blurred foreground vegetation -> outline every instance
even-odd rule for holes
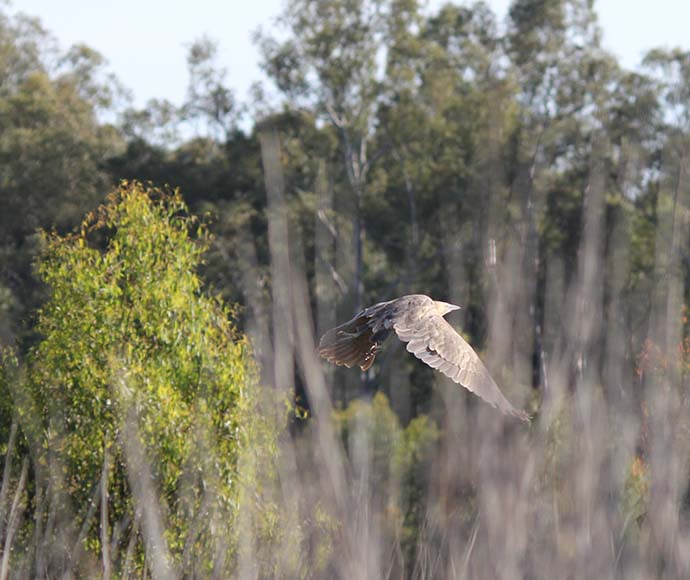
[[[514,0],[503,23],[481,2],[424,9],[414,0],[288,0],[277,28],[257,34],[269,83],[255,86],[249,103],[238,102],[212,40],[201,39],[188,48],[188,95],[180,105],[158,99],[137,110],[101,55],[84,45],[62,50],[37,20],[0,9],[0,451],[5,456],[0,495],[0,580],[7,577],[470,578],[685,578],[690,576],[690,411],[688,398],[690,274],[690,53],[655,49],[631,72],[602,48],[594,4],[586,0]],[[391,345],[367,373],[328,368],[315,359],[314,344],[320,333],[371,303],[418,291],[464,306],[452,321],[480,351],[508,398],[536,414],[531,426],[515,425]]]

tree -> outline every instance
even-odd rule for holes
[[[206,124],[211,135],[227,141],[235,129],[239,111],[232,91],[227,87],[225,78],[227,73],[223,68],[218,66],[217,61],[218,45],[208,38],[203,37],[193,43],[189,48],[187,58],[188,69],[190,77],[188,89],[187,101],[182,109],[182,117],[189,122],[198,120]]]
[[[109,186],[110,177],[104,170],[104,162],[117,151],[121,143],[119,136],[112,126],[100,123],[96,113],[111,102],[111,79],[102,77],[105,62],[96,52],[82,47],[75,47],[63,56],[54,48],[52,40],[37,21],[20,16],[10,18],[0,13],[0,170],[0,342],[12,343],[27,336],[25,320],[28,312],[38,301],[36,281],[32,277],[30,265],[37,249],[36,239],[33,235],[38,228],[58,227],[62,232],[77,224],[84,211],[95,206],[101,200],[100,193]],[[50,66],[51,60],[60,63],[57,68]]]
[[[153,550],[161,550],[159,567],[211,570],[234,545],[232,529],[239,491],[238,461],[251,436],[253,454],[260,454],[261,444],[254,427],[254,371],[246,342],[231,323],[233,312],[216,297],[205,294],[196,271],[209,242],[203,227],[188,215],[180,196],[125,182],[100,209],[86,217],[79,232],[64,237],[47,234],[39,270],[52,295],[40,312],[37,330],[42,338],[29,355],[17,399],[21,425],[28,441],[38,489],[59,507],[56,522],[38,505],[35,520],[43,526],[44,540],[56,552],[66,542],[67,557],[81,566],[70,546],[101,550],[103,563],[111,558],[115,566],[124,567],[127,540],[136,543],[140,529],[149,559]],[[91,521],[100,497],[101,534]],[[104,550],[112,543],[116,550],[109,557]]]
[[[290,38],[282,43],[268,37],[261,39],[265,62],[264,68],[293,107],[310,106],[334,128],[338,136],[343,169],[351,191],[351,202],[344,210],[351,218],[352,257],[352,270],[348,275],[351,294],[347,309],[356,312],[363,306],[364,244],[365,239],[362,216],[362,208],[372,156],[369,147],[372,141],[375,106],[380,95],[378,57],[385,56],[384,23],[388,2],[377,0],[331,0],[327,2],[310,0],[293,0],[287,6],[281,21],[290,32]]]

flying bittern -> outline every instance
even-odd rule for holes
[[[378,303],[360,312],[351,320],[325,333],[319,343],[319,354],[332,363],[350,368],[357,365],[363,370],[369,369],[386,338],[393,332],[407,345],[407,350],[431,367],[438,370],[455,382],[463,386],[506,414],[525,420],[530,420],[527,413],[514,407],[505,397],[474,350],[442,316],[461,307],[440,301],[436,301],[425,295],[408,295],[386,302]]]

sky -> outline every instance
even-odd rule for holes
[[[260,27],[269,31],[285,0],[120,0],[116,2],[100,0],[10,0],[10,12],[20,11],[40,18],[46,28],[54,34],[63,48],[82,42],[102,53],[109,62],[112,71],[132,93],[135,104],[142,106],[149,98],[165,98],[177,104],[183,101],[187,83],[185,54],[190,43],[204,34],[220,43],[220,63],[227,68],[229,83],[241,100],[246,100],[251,83],[263,78],[259,65],[259,53],[252,41],[253,33]],[[599,0],[595,3],[604,34],[604,46],[616,55],[626,68],[635,68],[646,50],[657,46],[690,48],[690,37],[687,24],[690,20],[690,2],[683,0]],[[486,0],[501,19],[506,13],[510,0]],[[441,5],[443,0],[430,0],[430,9]]]

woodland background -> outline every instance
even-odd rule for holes
[[[688,406],[690,231],[690,52],[653,49],[636,72],[624,69],[604,48],[591,0],[515,0],[502,24],[484,3],[448,5],[429,13],[415,0],[288,0],[275,33],[256,36],[272,86],[256,86],[250,103],[236,100],[213,41],[203,37],[188,48],[188,97],[181,107],[159,99],[135,110],[102,55],[83,45],[62,51],[37,19],[0,12],[0,448],[5,459],[0,492],[0,577],[475,578],[686,578],[690,573],[690,410]],[[529,426],[515,424],[391,344],[368,373],[328,368],[315,359],[314,344],[322,332],[367,305],[408,293],[423,293],[464,307],[449,318],[477,348],[509,399],[535,416]]]

